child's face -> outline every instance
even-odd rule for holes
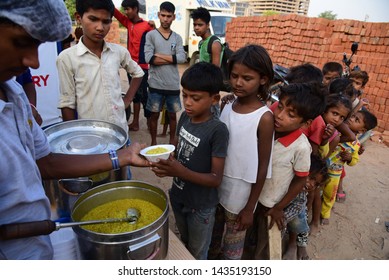
[[[320,187],[325,183],[323,174],[319,173],[313,173],[315,174],[310,174],[307,178],[306,183],[304,187],[304,190],[309,192],[315,189]]]
[[[188,116],[192,119],[192,122],[203,122],[209,119],[212,114],[211,111],[211,106],[217,104],[220,98],[218,94],[211,96],[209,92],[203,91],[193,91],[183,88],[182,91],[183,104],[186,112]]]
[[[207,23],[201,19],[195,19],[193,22],[194,32],[196,33],[196,37],[197,36],[203,37],[207,32],[209,28],[209,24],[205,24]]]
[[[303,120],[303,118],[299,116],[297,112],[294,107],[285,105],[287,100],[288,99],[284,98],[279,101],[278,105],[275,109],[273,115],[274,113],[274,128],[276,133],[280,136],[286,135],[293,131],[294,131],[306,124]]]
[[[259,73],[243,64],[239,63],[235,63],[232,68],[230,76],[230,81],[235,95],[239,98],[252,97],[256,98],[259,93],[259,89],[261,85],[264,85],[267,81],[266,77],[262,77]]]
[[[347,117],[349,113],[350,112],[348,108],[347,108],[342,104],[337,105],[339,106],[332,107],[327,110],[323,115],[323,118],[326,124],[330,124],[334,126],[334,127],[338,127]]]
[[[355,133],[361,133],[366,131],[365,126],[365,121],[364,116],[361,112],[357,112],[351,116],[346,122],[350,129]]]
[[[337,79],[335,78],[340,78],[340,76],[338,72],[336,71],[330,71],[332,72],[327,72],[323,77],[323,85],[328,86],[332,80]]]
[[[76,14],[76,19],[81,23],[83,30],[84,39],[83,43],[90,41],[94,43],[98,43],[102,42],[109,31],[111,26],[112,20],[111,14],[107,10],[101,9],[96,10],[90,9],[84,13],[82,17],[78,14]]]
[[[350,79],[353,83],[353,87],[358,91],[360,91],[364,88],[363,84],[363,80],[362,79],[354,78],[350,78]]]
[[[0,31],[1,35],[0,46],[0,82],[3,82],[21,74],[29,67],[35,69],[39,67],[38,53],[39,41],[31,37],[22,27],[9,24],[0,24]]]

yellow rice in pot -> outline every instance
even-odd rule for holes
[[[150,224],[159,218],[163,212],[159,207],[147,201],[140,199],[122,199],[103,204],[89,211],[86,215],[82,217],[81,221],[98,220],[116,218],[126,218],[128,208],[134,208],[138,210],[140,214],[140,216],[137,222],[133,224],[126,222],[86,225],[81,227],[84,229],[100,233],[109,234],[115,234],[129,232],[142,228]]]

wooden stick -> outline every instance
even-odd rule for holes
[[[272,228],[268,230],[269,238],[269,246],[270,260],[281,260],[282,258],[282,245],[281,232],[278,228],[277,224],[274,224]],[[268,226],[270,223],[271,217],[267,217],[268,221]]]

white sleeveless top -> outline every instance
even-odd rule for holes
[[[225,164],[223,180],[218,190],[220,202],[224,208],[233,213],[238,213],[246,204],[251,191],[251,185],[256,182],[258,169],[258,146],[257,131],[259,123],[263,114],[267,112],[271,112],[267,106],[263,106],[257,110],[247,114],[242,114],[234,112],[231,103],[225,105],[219,119],[226,124],[230,134],[227,155]],[[270,159],[266,178],[271,178],[271,156]]]

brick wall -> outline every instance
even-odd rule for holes
[[[359,43],[358,53],[354,55],[351,67],[357,65],[363,70],[368,71],[370,81],[366,84],[364,97],[368,98],[370,103],[369,108],[379,119],[377,130],[381,132],[389,129],[389,23],[373,23],[350,20],[329,20],[321,18],[312,18],[290,14],[286,15],[247,17],[237,17],[227,27],[226,40],[230,45],[231,49],[235,50],[249,43],[260,44],[268,50],[274,63],[289,67],[308,62],[317,66],[321,69],[324,64],[329,61],[341,62],[345,51],[349,57],[351,53],[351,45],[354,41]]]

